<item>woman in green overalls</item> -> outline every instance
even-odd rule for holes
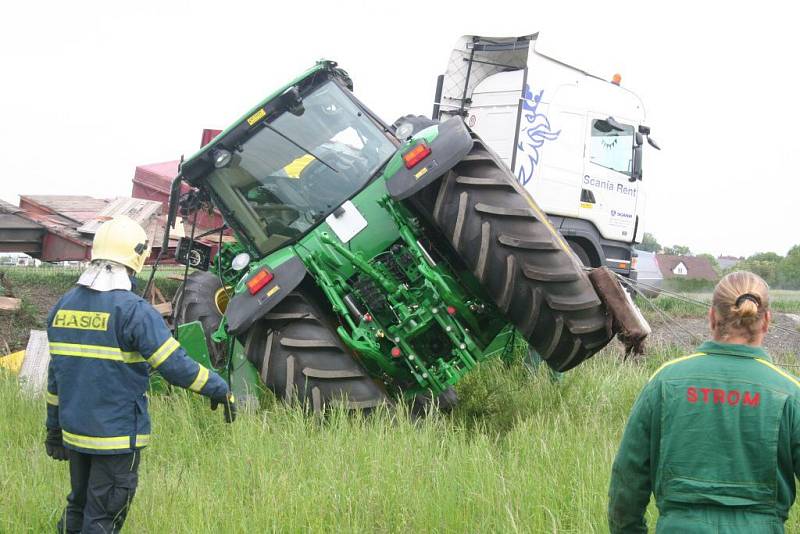
[[[768,286],[759,276],[748,272],[735,272],[724,277],[715,288],[709,319],[713,340],[701,344],[695,353],[668,362],[657,370],[636,400],[613,466],[609,492],[608,520],[611,533],[647,532],[644,514],[652,492],[659,510],[657,532],[701,533],[781,533],[795,497],[795,478],[800,468],[800,381],[774,364],[761,346],[770,322]]]

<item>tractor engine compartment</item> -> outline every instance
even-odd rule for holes
[[[428,390],[437,395],[445,391],[483,359],[483,351],[505,325],[505,321],[497,321],[494,307],[464,290],[452,274],[453,269],[428,241],[416,220],[401,204],[385,196],[378,202],[390,214],[399,229],[400,238],[385,250],[366,260],[326,232],[320,233],[320,239],[339,259],[321,250],[306,258],[309,271],[330,301],[341,324],[337,331],[348,347],[354,351],[371,374],[380,378],[388,389],[412,397]],[[342,259],[355,267],[355,273],[347,278],[337,272],[337,266]]]

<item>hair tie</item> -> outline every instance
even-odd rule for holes
[[[760,307],[761,305],[761,300],[758,296],[751,293],[746,293],[741,295],[737,298],[735,302],[735,306],[738,307],[742,304],[743,301],[748,300],[754,303]]]

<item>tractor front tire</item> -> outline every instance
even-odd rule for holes
[[[325,408],[341,403],[348,409],[367,410],[387,402],[387,396],[383,388],[378,385],[344,345],[335,330],[331,327],[332,323],[309,290],[302,286],[289,294],[259,321],[252,326],[246,334],[245,351],[247,357],[259,371],[262,382],[280,398],[289,403],[297,402],[317,413],[323,412]]]
[[[200,322],[203,328],[211,362],[216,367],[221,366],[227,359],[227,348],[225,344],[212,341],[211,336],[218,328],[223,316],[228,300],[228,294],[217,276],[211,273],[203,271],[196,271],[189,275],[184,283],[180,286],[173,299],[173,320],[175,325],[196,321]]]
[[[412,198],[412,205],[440,231],[469,270],[476,276],[501,312],[520,330],[551,368],[560,371],[568,370],[592,356],[613,338],[612,321],[577,257],[530,196],[496,155],[474,134],[472,151],[445,175]]]

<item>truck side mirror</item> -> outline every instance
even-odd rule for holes
[[[632,172],[629,181],[633,182],[642,179],[642,155],[643,135],[638,132],[634,133]]]

